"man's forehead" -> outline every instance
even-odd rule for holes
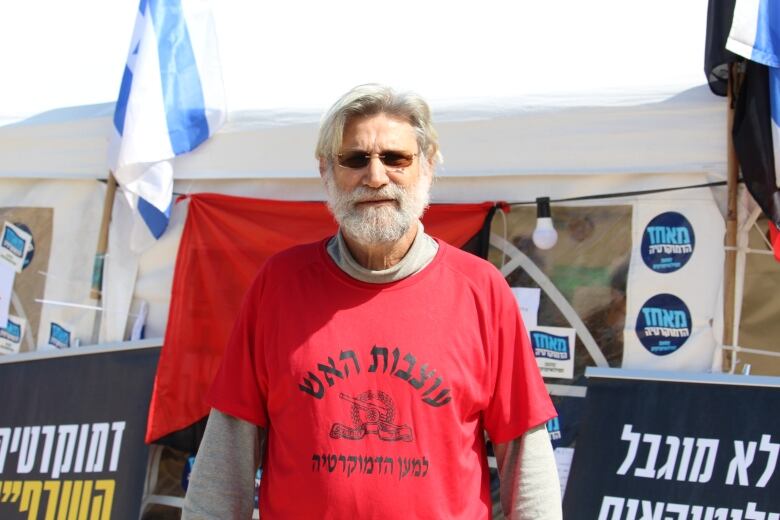
[[[342,138],[342,145],[346,147],[355,147],[377,145],[414,146],[416,142],[416,134],[411,124],[403,118],[383,113],[367,116],[354,116],[347,121]]]

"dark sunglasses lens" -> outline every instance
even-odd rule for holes
[[[361,152],[354,152],[350,153],[339,155],[339,164],[342,166],[353,169],[360,169],[365,167],[368,163],[370,159],[365,153]]]
[[[394,152],[390,151],[386,152],[382,155],[382,163],[389,167],[400,168],[404,168],[410,166],[413,160],[413,155],[408,155],[398,152]]]

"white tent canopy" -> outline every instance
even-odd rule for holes
[[[459,178],[604,175],[608,177],[641,174],[623,189],[660,188],[679,185],[683,173],[705,173],[714,178],[725,177],[725,102],[711,94],[706,86],[699,86],[661,102],[633,106],[585,107],[504,108],[493,112],[468,106],[436,113],[445,161],[439,173],[443,178]],[[245,111],[232,113],[230,122],[198,150],[175,160],[174,167],[176,179],[310,179],[318,177],[313,152],[318,114]],[[55,110],[0,129],[0,176],[6,178],[50,178],[93,179],[106,177],[105,156],[113,105],[107,104]],[[526,201],[533,193],[508,194],[502,190],[501,196]],[[453,192],[444,198],[458,198]]]

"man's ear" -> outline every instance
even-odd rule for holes
[[[326,159],[321,157],[319,160],[319,171],[320,175],[324,178],[327,172],[328,168],[328,164]]]

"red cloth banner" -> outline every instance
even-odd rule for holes
[[[153,442],[171,433],[187,427],[206,416],[210,411],[202,399],[219,367],[223,351],[244,293],[261,266],[271,255],[295,245],[316,241],[335,233],[338,227],[323,202],[296,202],[265,200],[213,194],[198,194],[187,197],[189,209],[176,261],[167,328],[158,366],[148,417],[146,442]],[[460,248],[480,231],[493,202],[477,204],[433,204],[422,217],[426,232]]]

